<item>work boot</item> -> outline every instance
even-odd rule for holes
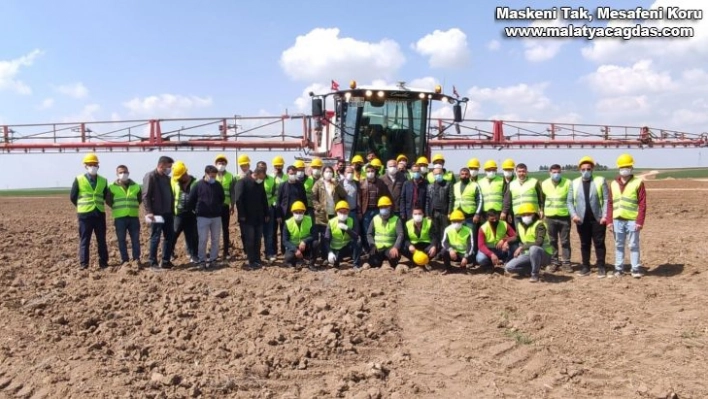
[[[590,275],[590,267],[587,265],[583,265],[581,270],[577,273],[581,276],[586,276]]]
[[[598,270],[597,272],[598,276],[596,276],[600,279],[605,278],[606,276],[606,268],[603,266],[598,266]]]
[[[540,279],[538,275],[532,275],[530,278],[530,282],[532,283],[536,283],[540,281]]]

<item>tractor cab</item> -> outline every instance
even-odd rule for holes
[[[412,164],[419,156],[429,156],[428,140],[430,129],[430,117],[433,102],[453,103],[454,122],[462,122],[461,103],[466,102],[466,98],[459,100],[443,94],[439,84],[434,91],[408,88],[401,81],[397,86],[381,87],[358,87],[355,81],[351,81],[349,90],[339,90],[323,95],[310,94],[312,98],[312,116],[319,119],[323,124],[333,124],[335,133],[330,143],[325,143],[326,157],[343,159],[349,161],[357,154],[364,158],[371,153],[384,162],[390,159],[394,159],[400,154],[404,154]],[[331,95],[334,111],[327,111],[324,105]]]

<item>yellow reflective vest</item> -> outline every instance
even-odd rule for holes
[[[116,219],[126,217],[139,217],[139,203],[138,194],[140,191],[140,185],[132,181],[131,184],[127,187],[114,183],[110,184],[108,187],[111,192],[113,198],[112,213],[113,218]]]
[[[90,181],[86,175],[83,174],[76,177],[78,185],[77,213],[81,214],[91,212],[96,209],[101,212],[105,212],[104,203],[105,205],[104,191],[108,185],[107,179],[98,175],[96,177],[96,184],[95,188],[91,187]]]
[[[538,181],[534,178],[526,180],[523,184],[517,179],[513,180],[509,185],[509,189],[511,192],[512,206],[513,212],[516,216],[518,213],[519,207],[523,204],[529,203],[535,205],[539,210],[538,195],[536,188]]]
[[[623,193],[621,190],[619,183],[614,179],[611,184],[613,212],[613,219],[619,219],[635,221],[637,219],[639,212],[639,205],[638,196],[639,188],[642,182],[639,178],[634,177],[626,183]]]
[[[396,228],[398,220],[399,220],[397,216],[390,216],[388,220],[384,223],[383,219],[380,215],[376,215],[373,219],[372,223],[374,224],[374,239],[376,248],[380,249],[393,247],[397,239],[397,235]]]
[[[470,250],[469,246],[471,241],[472,230],[467,226],[463,225],[459,231],[454,229],[455,228],[451,225],[445,229],[445,234],[447,237],[450,247],[455,250],[458,254],[465,254]]]
[[[343,231],[339,227],[339,219],[335,216],[334,218],[330,219],[329,223],[330,233],[331,234],[330,247],[331,249],[336,251],[340,250],[349,244],[352,240],[351,236],[347,232]],[[346,224],[350,230],[353,228],[354,224],[353,218],[347,217]]]
[[[566,217],[570,215],[570,214],[567,204],[567,198],[570,187],[570,181],[562,176],[561,179],[556,185],[551,178],[545,180],[542,184],[542,189],[545,196],[544,215],[547,216],[555,216]]]
[[[313,224],[312,218],[306,214],[300,224],[292,217],[286,221],[286,227],[288,230],[290,237],[290,243],[297,246],[303,241],[311,237],[311,231]]]
[[[546,227],[546,234],[544,238],[543,245],[543,249],[551,256],[553,252],[550,242],[547,226],[543,221],[537,219],[531,226],[527,227],[522,223],[518,223],[518,232],[520,241],[524,244],[530,244],[535,243],[536,239],[536,229],[539,224],[544,224]],[[529,253],[526,250],[525,253]]]
[[[503,239],[506,237],[508,229],[508,224],[504,221],[499,220],[497,226],[496,231],[492,229],[491,224],[488,222],[484,223],[480,228],[483,232],[485,237],[485,243],[488,247],[493,248]]]
[[[421,223],[420,236],[416,235],[415,230],[415,221],[412,219],[406,222],[406,228],[410,242],[414,245],[421,243],[428,244],[432,242],[430,233],[432,225],[431,220],[427,218],[423,218]]]
[[[478,182],[481,191],[483,204],[483,209],[485,212],[491,209],[497,210],[498,212],[502,212],[504,189],[504,179],[500,176],[496,176],[493,180],[486,177],[480,178]]]
[[[459,209],[467,215],[475,214],[479,205],[477,202],[477,195],[479,188],[478,183],[471,181],[466,184],[464,191],[462,191],[462,183],[461,181],[454,184],[454,209]]]
[[[216,180],[221,184],[224,190],[225,197],[224,204],[230,206],[231,204],[231,187],[233,180],[234,182],[234,177],[232,173],[226,171],[223,175],[217,174]]]

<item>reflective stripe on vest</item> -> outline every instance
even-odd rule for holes
[[[276,201],[277,189],[278,185],[275,178],[267,175],[264,180],[263,185],[264,183],[264,188],[266,192],[267,200],[269,206],[274,206]]]
[[[420,236],[415,235],[415,222],[413,219],[409,220],[406,224],[407,231],[411,244],[415,245],[419,243],[431,243],[430,231],[432,224],[431,220],[424,218],[421,223]]]
[[[114,218],[131,217],[139,217],[139,208],[138,193],[140,190],[140,186],[134,182],[126,188],[117,184],[113,183],[108,187],[112,194],[113,198],[112,215]]]
[[[500,212],[502,210],[503,200],[504,181],[502,177],[498,176],[491,180],[485,177],[485,178],[480,179],[479,184],[483,202],[483,209],[485,212],[491,209],[494,209]]]
[[[216,179],[219,183],[220,182],[224,190],[225,197],[224,204],[227,205],[231,205],[231,196],[230,189],[231,185],[234,180],[233,174],[227,171],[222,175],[217,174]]]
[[[597,176],[599,177],[593,177],[593,180],[597,194],[599,202],[601,206],[604,200],[602,188],[605,182],[605,178]],[[580,194],[580,189],[582,182],[582,177],[578,177],[573,182],[573,197],[574,205],[577,204],[577,199]]]
[[[184,208],[186,205],[188,195],[189,197],[189,192],[183,192],[178,180],[172,180],[172,189],[174,200],[174,213],[178,215],[184,212]],[[193,179],[189,187],[190,192],[197,183],[198,179]]]
[[[511,192],[513,214],[518,214],[519,207],[523,204],[529,203],[535,205],[537,210],[539,206],[538,201],[538,194],[536,189],[537,181],[534,177],[525,181],[523,185],[516,179],[509,184],[509,188]]]
[[[96,175],[96,188],[92,188],[89,180],[86,175],[77,175],[78,187],[77,213],[89,213],[96,209],[97,209],[101,212],[105,212],[104,203],[105,199],[103,194],[108,184],[106,179],[100,176]]]
[[[462,254],[467,253],[469,249],[468,246],[470,242],[470,237],[473,231],[468,227],[463,225],[459,231],[455,230],[453,226],[448,226],[445,231],[450,245],[457,253]]]
[[[491,225],[489,222],[484,223],[480,228],[481,228],[485,236],[485,244],[492,250],[502,239],[506,237],[508,229],[507,223],[503,221],[499,221],[497,225],[496,231],[492,230]]]
[[[466,215],[475,214],[478,205],[476,199],[478,187],[477,183],[470,181],[466,186],[464,191],[461,193],[461,188],[462,182],[458,182],[454,184],[454,209],[461,209]]]
[[[619,183],[615,180],[612,181],[611,186],[612,192],[613,214],[613,219],[636,220],[638,216],[639,210],[638,194],[639,188],[642,182],[640,178],[633,177],[625,186],[624,191],[621,193]]]
[[[376,215],[373,220],[374,226],[374,237],[376,248],[379,249],[392,247],[395,243],[397,239],[396,227],[398,219],[396,216],[390,216],[385,225],[383,219],[380,215]]]
[[[307,206],[311,208],[313,207],[312,198],[313,194],[312,189],[316,180],[313,177],[309,176],[304,180],[304,185],[306,193],[307,202]]]
[[[299,226],[293,217],[292,217],[286,221],[286,227],[290,235],[290,243],[297,246],[303,241],[311,237],[311,231],[313,224],[312,217],[305,215]]]
[[[443,173],[443,180],[451,183],[452,182],[454,181],[454,175],[455,174],[450,171],[448,171]],[[428,182],[431,184],[435,182],[434,173],[430,171],[427,176]]]
[[[543,221],[538,220],[527,228],[523,223],[519,223],[518,226],[519,238],[523,244],[531,244],[535,243],[536,239],[536,229],[539,224],[544,224],[546,227],[546,234],[544,238],[543,244],[543,248],[547,253],[552,255],[553,251],[552,247],[550,245],[550,241],[548,233],[547,225],[545,225]],[[526,250],[525,253],[529,253]]]
[[[542,183],[542,190],[546,197],[544,209],[544,215],[549,216],[569,216],[569,212],[567,204],[567,197],[570,187],[570,181],[567,179],[562,177],[556,186],[550,177]]]
[[[335,218],[330,219],[329,224],[331,236],[330,248],[334,250],[340,250],[350,243],[352,239],[348,234],[340,229],[338,225],[340,223],[337,217],[333,217]],[[349,217],[346,222],[349,229],[353,229],[354,223],[353,218]]]

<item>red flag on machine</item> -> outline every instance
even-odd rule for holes
[[[460,97],[458,91],[457,91],[455,86],[453,84],[453,94],[454,94],[456,98],[459,98]]]
[[[332,80],[331,81],[331,90],[334,91],[338,91],[339,89],[339,85],[336,81]]]

